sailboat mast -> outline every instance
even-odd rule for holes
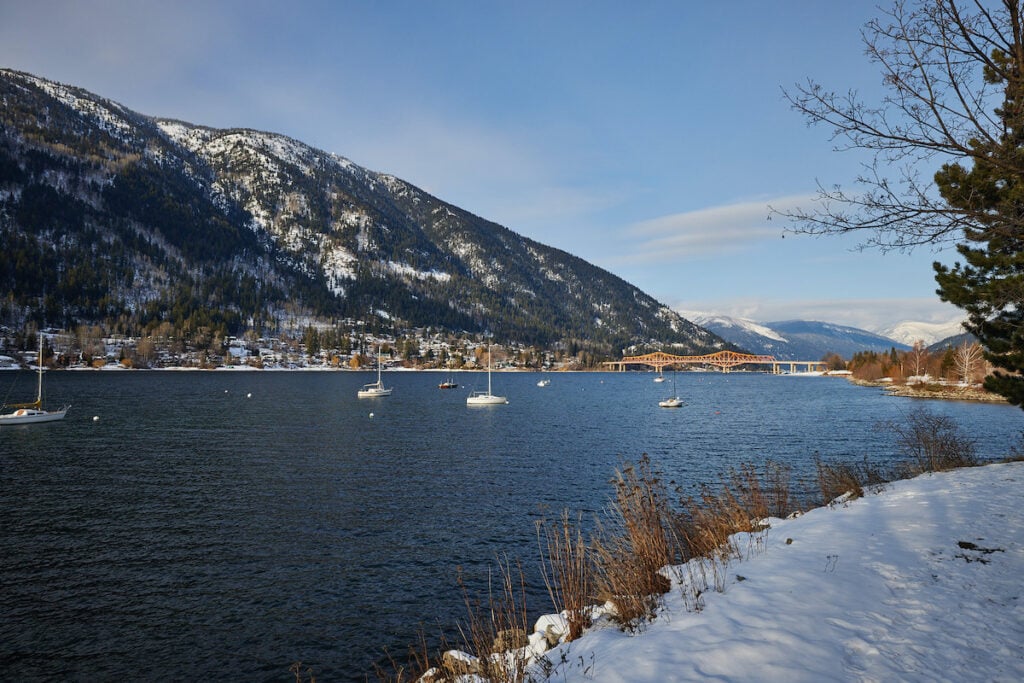
[[[39,350],[37,360],[37,375],[38,379],[37,384],[37,407],[41,408],[42,402],[42,376],[43,371],[42,366],[42,349],[43,351],[42,336],[40,332],[39,339]]]

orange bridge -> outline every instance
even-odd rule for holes
[[[627,365],[645,365],[660,370],[668,366],[691,365],[714,366],[728,373],[732,368],[742,365],[770,365],[772,374],[782,374],[784,366],[788,366],[790,372],[795,372],[802,367],[809,371],[824,371],[828,365],[822,361],[783,361],[769,355],[755,355],[725,350],[701,356],[682,356],[670,354],[661,351],[638,356],[626,356],[620,361],[606,361],[604,365],[621,371],[625,370]]]

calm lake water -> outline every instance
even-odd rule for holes
[[[497,556],[523,559],[538,612],[551,611],[538,579],[535,521],[568,509],[590,518],[609,501],[614,468],[647,452],[661,471],[685,488],[715,481],[733,465],[771,460],[790,464],[797,476],[811,472],[813,459],[882,462],[895,451],[892,432],[875,428],[882,421],[901,419],[917,405],[952,418],[977,441],[980,456],[993,459],[1007,454],[1024,427],[1024,411],[1006,406],[894,398],[840,379],[752,374],[679,373],[676,388],[688,405],[675,410],[656,407],[673,388],[647,373],[548,374],[552,385],[537,388],[537,373],[495,373],[493,390],[510,398],[507,406],[467,408],[468,390],[486,387],[486,374],[457,373],[458,390],[440,391],[438,373],[385,372],[391,398],[358,400],[355,390],[376,375],[346,372],[52,372],[46,376],[47,404],[74,403],[64,422],[0,429],[0,678],[7,680],[196,680],[293,681],[287,667],[299,659],[322,681],[363,680],[386,649],[402,655],[422,624],[430,636],[465,616],[456,576],[459,567],[471,586],[482,586]],[[34,381],[27,373],[3,373],[0,382],[16,381],[31,395]]]

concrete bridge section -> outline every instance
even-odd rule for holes
[[[643,365],[661,370],[666,366],[697,365],[718,367],[725,373],[740,365],[761,365],[770,366],[772,374],[782,374],[788,366],[788,372],[798,372],[801,367],[807,372],[814,371],[825,371],[828,365],[823,361],[795,361],[779,360],[769,355],[755,355],[726,350],[700,356],[681,356],[660,352],[656,352],[638,356],[625,356],[621,361],[607,361],[602,364],[623,372],[628,365]]]

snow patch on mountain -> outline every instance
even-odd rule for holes
[[[86,98],[77,96],[69,87],[32,76],[26,76],[26,80],[30,81],[59,101],[94,120],[103,129],[118,139],[126,141],[133,139],[133,126],[126,118],[117,112],[125,112],[124,108],[117,104],[101,98]]]
[[[784,343],[788,340],[770,328],[751,320],[718,315],[694,311],[678,311],[683,317],[703,327],[716,327],[724,329],[735,328],[770,339]]]
[[[400,276],[420,280],[432,280],[442,282],[446,282],[451,280],[451,274],[436,270],[425,271],[418,270],[406,264],[389,261],[387,264],[388,269],[392,272]]]
[[[962,320],[958,319],[951,321],[936,323],[913,321],[906,321],[875,331],[881,335],[911,346],[918,341],[923,341],[926,346],[947,338],[963,334]]]

